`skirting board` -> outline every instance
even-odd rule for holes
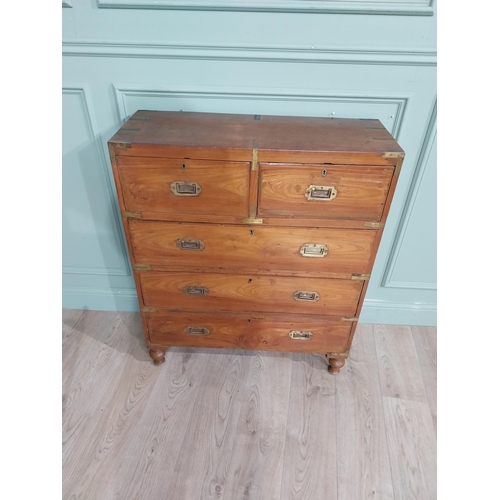
[[[121,290],[115,289],[104,289],[80,287],[63,288],[62,295],[62,303],[63,309],[75,309],[94,310],[115,311],[138,312],[139,306],[136,289],[125,289]]]
[[[392,302],[366,299],[364,303],[360,318],[360,323],[392,324],[422,326],[436,326],[437,320],[437,309],[435,304],[423,304]],[[78,309],[101,310],[135,312],[140,310],[135,290],[115,290],[107,289],[69,288],[63,290],[62,304],[64,309]]]
[[[435,304],[429,304],[402,302],[394,302],[365,299],[360,317],[360,323],[388,324],[399,325],[428,326],[437,326],[437,308]]]

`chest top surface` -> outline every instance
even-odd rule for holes
[[[251,151],[255,149],[262,151],[309,152],[363,154],[373,156],[396,155],[404,152],[380,121],[375,119],[351,119],[248,115],[184,112],[142,111],[135,112],[109,142],[113,144],[160,147],[190,148],[214,148],[228,150]],[[131,151],[122,154],[133,154]]]

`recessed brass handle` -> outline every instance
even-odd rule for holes
[[[209,329],[205,327],[192,326],[188,326],[184,329],[184,333],[188,335],[206,336],[210,334],[210,329]]]
[[[175,181],[170,184],[171,190],[175,196],[199,196],[201,193],[201,186],[195,182]]]
[[[303,245],[300,249],[300,254],[305,257],[316,257],[320,258],[325,257],[328,253],[328,249],[327,245],[321,244],[309,243]]]
[[[205,247],[204,242],[200,240],[196,239],[185,239],[179,238],[181,239],[176,240],[176,245],[179,249],[184,250],[189,250],[200,251],[204,249]]]
[[[296,291],[293,296],[296,301],[317,302],[320,298],[320,297],[319,293],[315,292],[305,291]]]
[[[332,186],[326,186],[310,185],[305,192],[305,196],[307,200],[331,201],[336,198],[337,194],[337,190]]]
[[[290,331],[289,333],[289,337],[294,340],[309,340],[313,337],[313,333],[309,331]]]
[[[188,285],[183,287],[183,292],[188,295],[193,296],[206,296],[209,294],[209,290],[205,287],[199,286],[190,286]]]

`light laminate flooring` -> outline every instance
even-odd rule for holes
[[[154,366],[146,350],[139,313],[63,310],[63,499],[113,500],[362,500],[367,499],[436,500],[436,328],[359,324],[347,363],[337,376],[328,373],[325,356],[257,351],[170,348],[163,366]]]

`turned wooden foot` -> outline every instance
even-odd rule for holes
[[[153,359],[155,365],[159,365],[165,362],[165,357],[164,357],[167,350],[167,349],[160,350],[158,349],[150,349],[149,352],[150,357]]]
[[[344,366],[346,359],[347,358],[328,358],[329,365],[328,369],[329,373],[339,373],[340,369]]]

